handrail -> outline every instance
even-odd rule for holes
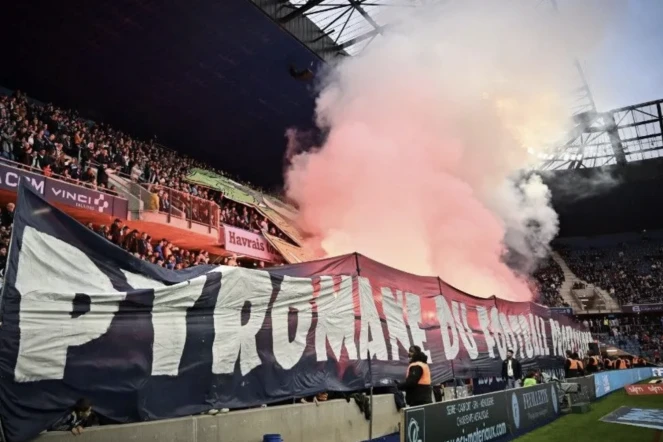
[[[5,157],[0,157],[0,163],[4,163],[13,168],[17,169],[26,170],[46,178],[51,178],[72,185],[90,190],[94,190],[103,193],[105,193],[111,196],[123,199],[118,193],[109,189],[103,187],[99,187],[95,185],[89,187],[80,180],[76,180],[54,173],[50,175],[45,175],[42,170],[25,164],[6,159]]]
[[[199,197],[189,193],[182,190],[177,189],[158,183],[150,183],[137,181],[133,181],[132,177],[128,174],[117,170],[113,170],[112,175],[119,176],[139,185],[149,191],[148,187],[153,186],[157,186],[164,189],[167,189],[173,192],[183,193],[191,196],[191,198],[199,199],[203,201],[211,203],[220,207],[216,202],[212,200]],[[215,191],[221,193],[223,192],[217,191]],[[99,164],[90,162],[94,164]]]

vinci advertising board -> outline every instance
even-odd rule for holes
[[[24,182],[33,188],[38,194],[43,196],[49,203],[58,203],[74,207],[105,214],[126,220],[128,207],[127,200],[108,194],[44,176],[0,163],[0,189],[17,192],[20,182]]]

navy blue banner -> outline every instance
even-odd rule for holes
[[[428,356],[434,383],[460,377],[500,376],[507,349],[512,349],[525,367],[560,368],[565,349],[583,350],[592,337],[578,326],[539,305],[473,297],[445,284],[440,278],[412,276],[355,254],[297,265],[264,270],[202,266],[174,272],[142,261],[109,242],[50,205],[27,186],[20,186],[2,301],[3,324],[0,330],[0,412],[9,442],[24,442],[48,428],[80,398],[89,398],[96,413],[108,422],[133,422],[193,415],[214,408],[244,408],[329,391],[354,391],[403,379],[407,369],[407,348],[418,344]]]

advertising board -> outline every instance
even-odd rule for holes
[[[507,438],[509,434],[509,417],[507,411],[506,394],[502,392],[481,395],[419,407],[408,408],[404,411],[405,423],[405,442],[464,442],[477,440],[486,441],[498,441]]]

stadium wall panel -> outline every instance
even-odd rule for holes
[[[232,412],[215,416],[204,415],[150,422],[87,428],[81,436],[75,437],[67,432],[49,432],[36,439],[41,442],[62,442],[66,441],[89,442],[109,442],[135,440],[150,440],[162,442],[220,442],[224,441],[261,442],[264,434],[280,434],[285,442],[355,442],[368,439],[370,425],[353,401],[333,400],[317,404],[295,404]],[[374,395],[374,407],[373,438],[383,437],[397,432],[400,415],[396,409],[393,395]]]

